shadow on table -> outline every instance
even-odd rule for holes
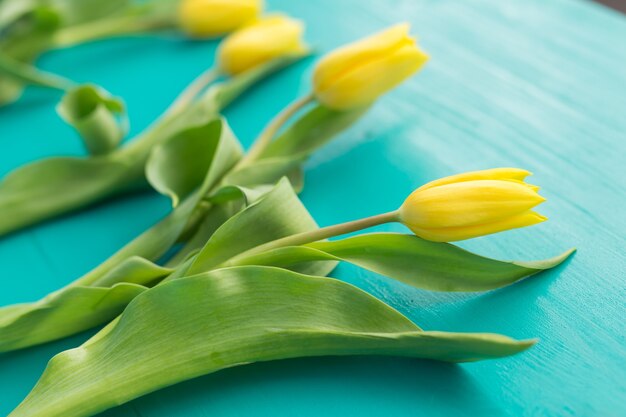
[[[266,415],[278,415],[317,416],[321,413],[328,415],[404,415],[406,410],[413,409],[421,415],[439,415],[439,413],[455,415],[499,415],[497,406],[488,399],[473,378],[459,365],[407,358],[385,357],[325,357],[296,359],[260,363],[233,368],[185,382],[149,395],[124,406],[103,413],[100,417],[139,416],[194,416],[217,415],[221,416]]]
[[[48,361],[56,354],[62,351],[76,347],[81,344],[94,334],[96,330],[91,330],[65,339],[33,347],[11,352],[0,353],[0,415],[4,416],[13,410],[30,391],[37,381],[44,370]]]
[[[499,332],[520,338],[527,338],[540,337],[548,330],[553,316],[551,311],[543,306],[540,299],[550,295],[550,287],[558,284],[557,280],[564,280],[569,279],[564,273],[573,259],[569,258],[562,264],[551,270],[542,272],[509,286],[469,297],[445,312],[446,325],[444,330],[457,329],[461,331],[478,331]]]

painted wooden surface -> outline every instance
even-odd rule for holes
[[[598,5],[578,0],[472,1],[408,0],[269,0],[270,6],[307,20],[309,41],[322,52],[398,21],[409,20],[433,59],[417,77],[379,102],[365,119],[315,156],[307,165],[307,186],[302,198],[322,226],[395,208],[409,191],[425,181],[457,172],[499,166],[518,166],[532,170],[548,201],[541,209],[551,220],[539,226],[466,242],[463,246],[493,257],[531,259],[552,256],[574,245],[580,249],[573,259],[555,270],[510,287],[485,294],[438,294],[418,290],[342,264],[333,275],[355,284],[390,303],[426,329],[499,332],[520,338],[540,338],[538,345],[526,353],[508,359],[458,366],[415,360],[388,358],[316,358],[252,365],[226,371],[168,388],[103,414],[108,417],[345,415],[430,416],[626,416],[626,358],[624,318],[626,271],[626,113],[626,18]],[[0,240],[1,304],[33,300],[81,275],[167,212],[168,202],[152,192],[98,206]],[[48,54],[40,65],[82,81],[95,81],[127,99],[134,132],[148,124],[195,74],[211,63],[215,45],[162,37],[106,41]],[[17,105],[0,110],[0,174],[44,155],[81,154],[78,138],[54,115],[55,93],[30,90]],[[225,113],[242,141],[248,143],[274,113],[296,96],[307,91],[313,60],[306,61],[261,85]],[[26,395],[52,354],[85,341],[88,333],[59,342],[0,357],[0,415],[5,415]],[[401,230],[400,226],[386,226],[385,230]]]

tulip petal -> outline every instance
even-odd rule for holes
[[[301,21],[281,15],[272,15],[264,18],[234,33],[224,40],[218,49],[218,59],[220,67],[228,74],[233,75],[241,73],[278,57],[293,54],[303,53],[307,48],[301,39],[304,32],[304,26]]]
[[[408,38],[409,27],[409,23],[401,23],[370,36],[332,51],[319,61],[316,67],[313,78],[313,82],[316,91],[325,89],[345,73],[350,71],[356,66],[360,65],[364,62],[377,59],[386,55],[388,51],[397,47],[401,43]]]
[[[401,216],[404,222],[412,227],[429,229],[468,226],[485,224],[510,217],[526,211],[546,200],[525,184],[512,181],[488,180],[477,180],[448,184],[424,190],[419,189],[410,195],[401,208]]]
[[[179,13],[178,17],[182,28],[185,32],[192,36],[203,37],[219,36],[232,31],[254,20],[259,14],[264,6],[262,0],[185,0],[180,3]]]
[[[388,55],[356,67],[351,71],[336,81],[330,89],[316,92],[318,99],[323,103],[335,109],[347,109],[359,106],[363,106],[373,102],[382,94],[396,86],[416,72],[428,59],[427,55],[412,43],[405,43]]]
[[[505,167],[503,168],[496,168],[463,173],[442,178],[428,183],[419,188],[421,190],[427,189],[442,185],[477,180],[512,180],[523,181],[527,176],[532,175],[529,171],[522,169]]]
[[[530,226],[546,221],[547,217],[543,216],[538,213],[529,210],[520,214],[486,224],[461,227],[457,227],[422,229],[409,227],[416,235],[424,239],[437,242],[450,242],[468,239],[518,228]]]

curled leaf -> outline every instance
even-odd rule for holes
[[[79,209],[112,196],[125,189],[146,185],[144,173],[149,155],[155,145],[189,128],[201,125],[209,120],[215,119],[217,113],[253,85],[275,71],[295,61],[296,58],[274,60],[259,68],[242,74],[212,87],[186,110],[173,119],[157,124],[158,129],[151,129],[125,146],[102,157],[85,159],[73,158],[50,158],[32,163],[8,174],[0,183],[0,236],[47,219]],[[4,90],[0,88],[0,102]],[[4,85],[0,75],[0,87]]]
[[[173,136],[154,148],[146,166],[146,176],[151,185],[159,192],[170,197],[175,208],[183,199],[200,186],[206,180],[210,169],[217,165],[224,165],[217,172],[222,173],[230,169],[242,153],[241,149],[233,147],[232,155],[223,155],[226,161],[215,161],[216,146],[220,143],[215,139],[224,136],[235,138],[225,119],[215,118],[198,126],[191,127]],[[212,184],[217,180],[218,176],[214,175],[208,181]],[[236,144],[236,139],[230,141]]]
[[[257,201],[267,194],[274,187],[269,185],[261,185],[250,188],[237,185],[227,185],[221,187],[216,191],[211,194],[208,198],[208,201],[215,204],[222,204],[239,200],[242,202],[244,207]]]
[[[97,287],[106,287],[114,285],[118,283],[130,283],[144,286],[148,286],[161,279],[173,272],[173,269],[160,266],[144,258],[137,256],[131,256],[112,268],[100,278],[91,285]]]
[[[57,112],[66,122],[74,127],[82,138],[86,148],[93,155],[102,155],[108,153],[117,147],[127,132],[128,128],[128,123],[123,102],[119,98],[115,98],[99,87],[92,85],[81,85],[66,92],[66,93],[57,107]]]
[[[297,357],[329,355],[394,355],[460,362],[502,357],[521,352],[532,345],[533,341],[517,341],[501,335],[425,332],[391,307],[353,286],[333,279],[307,276],[276,268],[260,267],[240,267],[221,270],[167,282],[141,294],[132,301],[119,319],[79,347],[59,354],[52,359],[34,389],[9,417],[21,417],[41,415],[48,417],[87,417],[169,385],[226,368],[254,362]]]
[[[5,343],[5,350],[15,349],[60,338],[105,322],[116,316],[132,297],[128,297],[120,301],[115,314],[104,314],[94,306],[87,308],[81,304],[81,296],[87,304],[89,294],[101,294],[105,286],[116,288],[117,283],[132,285],[136,288],[137,284],[150,285],[169,274],[171,269],[157,266],[148,260],[155,261],[162,257],[179,238],[194,215],[203,196],[223,174],[226,169],[238,160],[240,149],[237,140],[225,129],[215,129],[212,137],[206,139],[215,143],[210,166],[206,167],[206,175],[200,187],[188,197],[165,218],[130,242],[93,270],[64,288],[37,302],[7,307],[0,309],[0,337]],[[30,329],[38,334],[32,337]],[[210,123],[222,123],[218,120]],[[18,320],[22,316],[28,318]]]

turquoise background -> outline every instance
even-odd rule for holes
[[[626,415],[625,281],[626,193],[626,18],[599,5],[578,0],[471,1],[403,0],[269,0],[269,7],[307,20],[309,41],[322,52],[402,20],[410,21],[432,59],[421,73],[381,100],[366,118],[315,155],[307,164],[307,183],[302,199],[322,226],[396,208],[411,190],[426,181],[462,171],[502,166],[521,166],[536,173],[532,180],[549,200],[540,209],[551,221],[534,227],[463,242],[462,246],[502,260],[547,258],[575,245],[580,251],[561,267],[513,286],[484,294],[445,294],[422,291],[343,264],[332,275],[355,284],[390,303],[426,329],[499,332],[518,338],[540,338],[532,350],[511,358],[457,366],[427,361],[379,357],[302,359],[252,365],[224,371],[166,389],[102,414],[107,417],[292,416],[621,416]],[[148,192],[116,200],[27,230],[0,240],[1,304],[35,300],[89,270],[168,211],[167,199]],[[211,64],[215,43],[186,41],[173,35],[104,41],[46,54],[39,65],[79,81],[95,81],[127,100],[134,133],[147,125],[191,78]],[[81,155],[79,138],[54,115],[55,92],[30,89],[18,103],[0,110],[0,176],[28,161],[51,155]],[[270,78],[225,112],[239,138],[247,145],[276,111],[309,89],[313,58]],[[0,356],[0,416],[9,413],[28,392],[54,353],[80,344],[89,334]],[[399,231],[403,227],[392,225],[380,229]]]

